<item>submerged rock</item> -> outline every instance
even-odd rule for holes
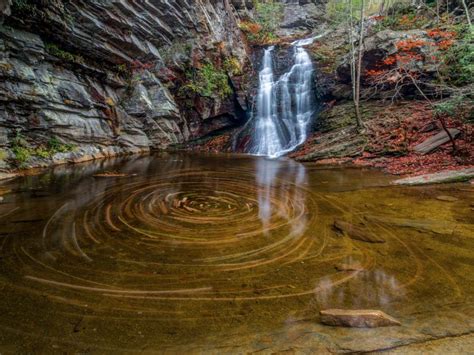
[[[381,238],[374,235],[370,232],[361,228],[361,227],[355,225],[341,220],[336,220],[334,223],[334,227],[341,232],[345,233],[352,239],[370,243],[383,243],[386,241]]]
[[[450,202],[454,202],[460,200],[457,198],[452,196],[440,195],[441,196],[437,196],[436,199],[440,201]]]
[[[379,310],[354,310],[332,309],[320,310],[321,323],[331,326],[353,327],[360,328],[371,328],[391,326],[401,326],[400,322],[394,318]]]
[[[387,224],[392,226],[406,228],[411,228],[417,230],[421,232],[428,232],[438,234],[452,234],[456,226],[448,222],[430,219],[412,219],[392,217],[382,216],[365,216],[365,220],[381,223]]]

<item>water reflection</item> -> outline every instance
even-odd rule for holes
[[[261,158],[256,160],[256,179],[258,190],[258,200],[259,218],[261,219],[264,233],[268,234],[271,223],[272,216],[276,215],[281,218],[285,219],[290,225],[290,235],[294,237],[301,236],[305,231],[307,226],[306,209],[305,203],[307,195],[305,190],[300,188],[308,183],[304,165],[291,160],[278,160]],[[295,214],[290,212],[297,208],[299,218],[295,218]]]
[[[380,269],[374,270],[368,270],[354,271],[354,276],[350,281],[340,285],[333,285],[333,279],[329,276],[323,277],[316,285],[315,300],[317,309],[339,308],[364,309],[375,307],[377,309],[385,309],[385,307],[395,300],[403,298],[405,291],[395,276]]]

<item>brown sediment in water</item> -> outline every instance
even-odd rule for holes
[[[61,168],[42,175],[23,178],[7,183],[4,203],[0,204],[0,287],[2,291],[0,302],[0,351],[105,351],[234,352],[299,350],[327,352],[341,350],[368,351],[471,331],[474,326],[472,259],[474,229],[470,208],[473,198],[464,185],[417,187],[388,187],[389,178],[377,172],[359,169],[324,169],[287,160],[275,161],[258,158],[166,154],[118,161],[105,167],[104,163]],[[327,327],[319,323],[317,315],[321,309],[377,309],[391,315],[401,322],[403,326],[375,329],[363,333],[356,329]],[[339,236],[333,226],[335,220],[342,220],[384,240],[374,244]],[[124,179],[95,179],[91,176],[105,169],[130,175]],[[452,202],[440,201],[438,196],[453,196]]]

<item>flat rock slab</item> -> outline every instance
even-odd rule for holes
[[[14,178],[18,176],[18,174],[12,173],[0,173],[0,180],[3,180],[10,179]]]
[[[392,217],[382,216],[364,216],[368,221],[372,221],[387,224],[393,226],[405,228],[411,228],[417,230],[421,232],[429,232],[437,234],[452,234],[454,230],[455,226],[451,223],[444,221],[424,219],[412,219]]]
[[[384,240],[374,235],[371,232],[364,229],[351,223],[340,220],[336,220],[334,223],[334,227],[338,230],[348,235],[352,239],[365,242],[372,243],[384,243]]]
[[[438,172],[439,173],[428,174],[400,179],[393,181],[392,184],[399,185],[414,185],[433,184],[442,183],[459,182],[468,181],[474,177],[474,168],[467,168],[469,169],[455,170],[449,170]]]
[[[321,323],[331,326],[351,327],[362,328],[371,328],[391,326],[401,326],[400,322],[394,318],[379,310],[354,310],[334,309],[320,310]]]
[[[120,178],[125,177],[136,176],[136,174],[132,174],[132,175],[124,173],[108,172],[104,172],[106,173],[100,173],[93,175],[96,178]]]
[[[441,195],[436,197],[437,200],[447,202],[455,202],[459,200],[458,198],[451,196],[443,195]]]
[[[450,139],[447,133],[443,130],[414,147],[415,152],[423,155],[428,153],[432,151],[451,140]],[[457,137],[460,133],[460,131],[456,129],[452,128],[448,130],[453,138],[453,139]]]

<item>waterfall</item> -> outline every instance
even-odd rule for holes
[[[276,81],[274,80],[273,65],[273,56],[274,46],[267,48],[264,52],[262,68],[259,74],[259,87],[257,99],[255,121],[255,129],[253,133],[253,143],[249,150],[251,154],[267,156],[273,158],[278,157],[293,150],[306,140],[309,126],[314,112],[313,91],[312,93],[313,64],[304,46],[312,43],[313,39],[304,39],[292,43],[294,65]]]

